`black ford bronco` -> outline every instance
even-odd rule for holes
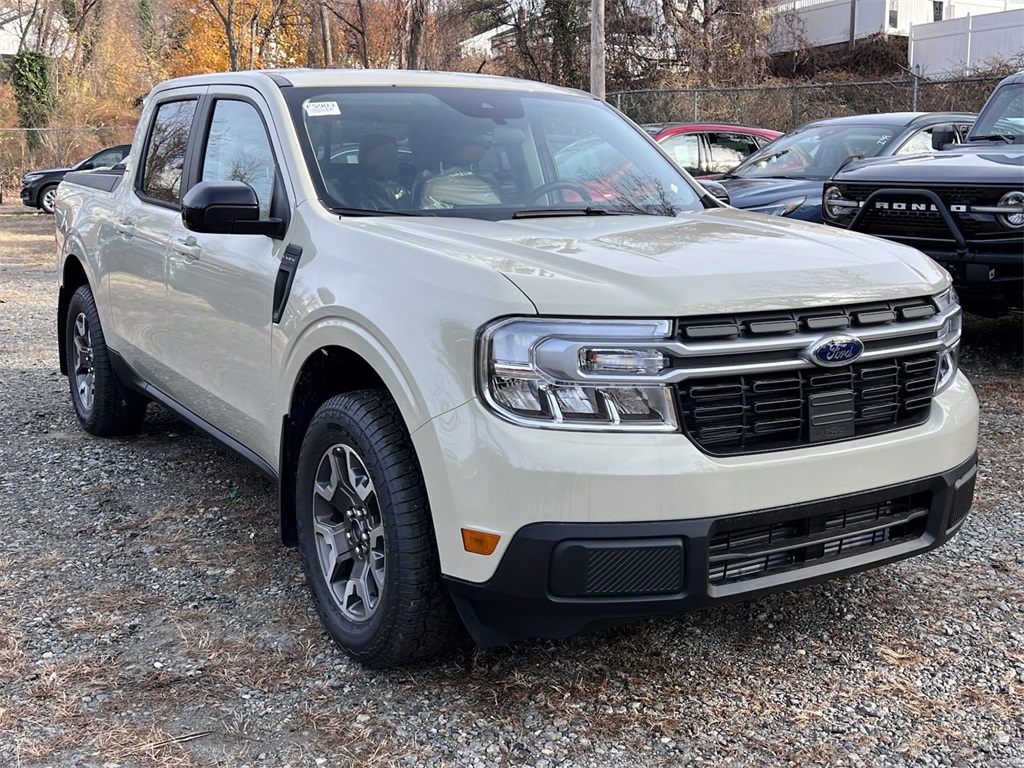
[[[1024,70],[1004,79],[991,95],[962,147],[943,153],[849,162],[827,183],[823,198],[823,218],[827,224],[881,237],[916,247],[935,259],[951,273],[965,309],[990,316],[1023,311],[1024,295]]]

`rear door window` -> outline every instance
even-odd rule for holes
[[[707,139],[709,144],[711,157],[709,171],[713,173],[721,173],[729,171],[758,149],[758,145],[751,135],[736,133],[717,132],[708,134]]]
[[[192,124],[196,112],[197,100],[166,101],[157,108],[148,140],[140,188],[144,195],[154,200],[178,205],[185,156]]]

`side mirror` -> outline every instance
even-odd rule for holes
[[[260,234],[279,237],[284,223],[279,219],[260,219],[259,201],[253,188],[241,181],[202,181],[191,188],[182,199],[182,220],[185,227],[193,232],[221,234]]]
[[[76,170],[81,171],[86,171],[94,169],[94,164],[91,160],[86,162],[84,162],[77,167]]]
[[[955,145],[957,141],[957,135],[955,130],[951,127],[937,127],[933,129],[931,136],[931,144],[933,149],[937,151],[948,149],[951,145]]]
[[[726,188],[718,182],[711,180],[702,180],[697,182],[713,197],[720,202],[729,205],[730,203],[730,197]]]
[[[845,158],[836,170],[835,173],[837,173],[844,168],[849,164],[858,160],[863,159],[863,155],[855,154],[854,155],[850,155]]]

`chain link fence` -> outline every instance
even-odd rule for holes
[[[53,127],[40,129],[0,128],[0,202],[15,202],[19,199],[21,176],[30,171],[72,166],[79,161],[107,147],[131,143],[135,126],[117,127]]]
[[[856,114],[911,111],[979,111],[1001,76],[991,76],[943,80],[908,79],[861,82],[732,88],[709,88],[666,90],[646,90],[610,93],[607,100],[638,123],[685,122],[714,122],[752,124],[776,130],[787,131],[812,120]]]

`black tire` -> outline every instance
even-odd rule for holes
[[[58,184],[51,184],[42,188],[39,193],[38,200],[39,208],[48,214],[54,214],[53,195],[57,188]]]
[[[81,426],[91,434],[105,437],[132,434],[139,430],[145,415],[147,401],[136,393],[122,391],[110,364],[110,359],[92,292],[88,285],[82,285],[75,292],[70,301],[64,330],[68,377],[72,401]],[[79,343],[83,338],[86,342],[85,347]]]
[[[373,668],[398,666],[431,659],[457,647],[464,632],[442,580],[430,510],[419,463],[396,405],[384,390],[363,390],[333,397],[320,407],[308,427],[299,455],[296,488],[297,532],[305,572],[317,609],[332,639],[354,660]],[[344,608],[345,596],[337,594],[356,582],[357,566],[368,574],[378,563],[380,571],[376,598],[362,600],[363,617],[352,617],[360,608],[360,598],[353,594],[354,603]],[[343,511],[343,507],[359,507],[359,492],[367,493],[361,529],[357,510]],[[362,558],[351,541],[359,539],[359,531],[370,533]],[[355,468],[346,475],[364,481],[336,480],[342,474],[336,461]],[[325,535],[325,526],[333,526],[334,536]],[[349,550],[337,556],[347,542]],[[363,583],[364,597],[370,594]]]

